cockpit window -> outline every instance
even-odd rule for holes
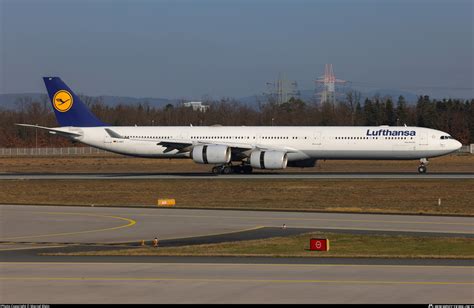
[[[455,139],[453,137],[449,136],[441,136],[440,139]]]

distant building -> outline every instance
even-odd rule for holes
[[[210,107],[209,105],[205,105],[201,103],[203,102],[185,102],[184,105],[186,107],[192,107],[194,111],[206,112]]]

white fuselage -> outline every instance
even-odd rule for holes
[[[83,135],[75,139],[81,142],[105,150],[126,155],[160,158],[183,157],[189,157],[189,153],[176,150],[166,152],[166,147],[158,144],[163,141],[169,141],[188,142],[194,145],[201,144],[224,144],[230,146],[246,145],[256,149],[280,149],[288,153],[288,161],[296,161],[310,159],[416,159],[440,156],[453,152],[460,148],[461,144],[446,133],[432,129],[417,127],[390,127],[386,126],[370,127],[281,127],[272,126],[268,127],[222,126],[181,126],[177,127],[165,126],[138,127],[110,126],[111,127],[65,127],[57,128],[66,131],[78,132]],[[113,138],[106,131],[108,128],[124,138]]]

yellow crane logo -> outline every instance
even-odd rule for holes
[[[64,90],[58,90],[60,91],[56,92],[53,98],[53,105],[55,109],[61,112],[66,112],[72,107],[73,103],[73,98],[71,94],[68,91]]]

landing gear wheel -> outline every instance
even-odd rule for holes
[[[232,171],[232,167],[228,166],[226,166],[222,168],[222,173],[225,174],[231,174],[233,170]]]
[[[245,165],[242,167],[243,171],[244,174],[248,174],[252,173],[253,169],[252,166],[248,165]]]
[[[252,173],[252,167],[249,165],[232,165],[228,164],[230,165],[224,165],[214,166],[212,169],[212,173],[217,175],[218,174],[233,174],[231,173],[239,174],[243,173],[247,174]]]
[[[232,170],[234,174],[235,173],[238,174],[243,172],[243,170],[241,166],[239,165],[235,166],[232,166]]]
[[[426,172],[427,170],[426,166],[422,165],[421,164],[418,168],[418,172],[421,174],[427,173]]]

